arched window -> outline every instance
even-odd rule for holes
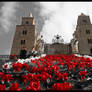
[[[26,20],[26,24],[29,24],[28,20],[27,22]]]
[[[23,30],[22,33],[24,35],[26,35],[27,34],[27,30]]]
[[[86,34],[90,34],[90,30],[86,30]]]
[[[92,47],[90,50],[91,56],[92,54]]]
[[[25,44],[25,40],[21,40],[21,45],[24,45]]]
[[[92,44],[92,39],[88,39],[88,44]]]
[[[84,23],[87,23],[87,20],[83,20]]]

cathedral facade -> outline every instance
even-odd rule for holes
[[[37,40],[37,34],[34,21],[34,17],[30,14],[30,16],[26,17],[22,17],[22,21],[21,25],[18,25],[17,24],[15,33],[12,46],[11,50],[11,54],[14,54],[19,55],[21,49],[24,47],[27,49],[27,53],[28,52],[35,46],[36,49],[41,55],[41,50],[42,52],[42,53],[49,54],[74,54],[76,53],[84,55],[84,54],[88,55],[92,55],[92,26],[89,16],[87,16],[82,13],[79,17],[78,15],[77,25],[75,31],[73,35],[73,38],[69,44],[64,44],[61,40],[61,44],[59,41],[59,37],[55,38],[57,39],[55,43],[55,40],[54,43],[50,44],[44,44],[43,46],[43,40]]]

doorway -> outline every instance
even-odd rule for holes
[[[90,50],[90,54],[92,55],[92,47]]]

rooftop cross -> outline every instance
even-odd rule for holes
[[[63,43],[64,42],[60,35],[57,34],[57,36],[56,34],[52,40],[52,43]]]

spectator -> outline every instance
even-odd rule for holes
[[[35,56],[33,57],[37,56],[37,51],[35,50],[35,46],[34,48],[33,46],[32,51],[29,52],[28,57],[29,58],[31,56]]]

